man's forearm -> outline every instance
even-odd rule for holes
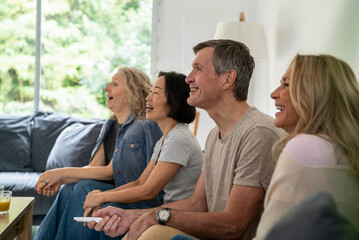
[[[207,212],[207,206],[206,202],[200,201],[193,199],[191,197],[186,199],[176,201],[174,202],[163,205],[162,204],[161,208],[169,207],[167,208],[175,209],[183,211],[196,212]]]
[[[167,207],[173,209],[183,211],[187,211],[206,212],[207,210],[207,206],[202,204],[192,204],[192,200],[190,198],[186,199],[185,199],[166,204],[154,208],[148,209],[129,209],[125,211],[129,211],[131,215],[137,219],[147,212],[151,211],[155,213],[160,210]]]
[[[241,238],[248,228],[251,222],[258,216],[263,205],[265,191],[261,188],[252,187],[233,185],[228,201],[226,209],[224,212],[202,212],[190,211],[186,212],[173,210],[171,213],[171,217],[168,223],[168,225],[200,238],[209,239],[237,239]]]
[[[207,210],[207,205],[202,203],[203,204],[198,203],[201,201],[195,201],[191,198],[187,198],[189,199],[185,199],[162,205],[154,208],[148,209],[132,209],[124,210],[130,214],[132,220],[135,221],[139,218],[146,213],[148,213],[148,216],[153,216],[151,225],[156,224],[157,224],[157,221],[155,217],[156,213],[160,210],[166,207],[174,210],[183,212],[186,211],[206,212]],[[197,202],[197,204],[195,204],[191,205],[192,202]]]
[[[207,212],[188,212],[180,211],[173,209],[171,211],[171,217],[167,224],[167,225],[175,228],[201,239],[237,239],[241,237],[248,227],[249,222],[243,219],[239,220],[232,217],[231,218],[231,214],[224,212],[215,212],[211,213]]]
[[[162,207],[154,207],[156,208],[146,209],[130,209],[124,210],[130,213],[131,217],[135,218],[136,219],[137,219],[143,215],[144,214],[152,210],[154,211],[162,209]]]

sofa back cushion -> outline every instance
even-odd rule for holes
[[[23,171],[27,171],[31,170],[31,160],[30,156],[31,152],[31,127],[32,115],[24,116],[2,115],[0,118],[0,172]]]
[[[72,167],[79,167],[84,166],[88,164],[91,156],[92,151],[96,144],[103,122],[88,124],[87,125],[80,123],[75,123],[65,128],[58,137],[49,155],[46,166],[46,170],[55,168]]]
[[[63,115],[55,112],[51,112],[37,111],[35,114],[32,135],[31,157],[32,163],[32,167],[34,171],[46,171],[46,166],[47,160],[52,149],[58,137],[64,129],[75,123],[79,123],[87,124],[103,122],[102,120],[98,119],[81,119]]]
[[[71,118],[57,113],[39,111],[35,113],[33,130],[32,133],[32,145],[31,149],[32,155],[31,154],[32,163],[32,167],[34,171],[44,171],[46,166],[46,162],[50,152],[58,136],[59,136],[63,129],[72,124]]]

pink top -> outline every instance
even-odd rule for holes
[[[276,222],[293,206],[312,193],[319,191],[325,191],[331,194],[337,206],[339,211],[354,227],[359,233],[359,184],[358,177],[351,174],[347,164],[347,159],[340,151],[335,152],[335,146],[329,141],[327,137],[321,137],[314,135],[304,134],[300,134],[289,141],[279,157],[278,161],[265,198],[264,209],[259,225],[257,229],[256,240],[263,239]]]
[[[285,147],[284,151],[290,156],[297,161],[305,165],[316,167],[334,167],[338,165],[337,160],[335,156],[334,147],[332,143],[328,139],[327,141],[324,137],[320,137],[315,135],[304,134],[300,134],[289,141]]]

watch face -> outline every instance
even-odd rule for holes
[[[168,218],[169,216],[169,212],[165,210],[161,210],[159,213],[159,218],[162,220],[164,220]]]

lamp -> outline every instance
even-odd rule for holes
[[[214,39],[230,39],[242,42],[250,49],[251,54],[256,60],[261,61],[267,61],[268,57],[266,42],[264,30],[264,26],[260,24],[254,23],[245,22],[244,12],[240,12],[240,17],[238,22],[222,22],[218,23],[215,32]]]

